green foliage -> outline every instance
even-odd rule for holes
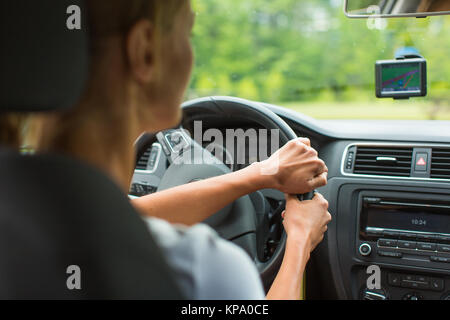
[[[450,100],[450,16],[433,17],[424,19],[407,18],[386,20],[387,28],[372,29],[373,21],[365,19],[348,19],[343,13],[343,3],[338,0],[193,0],[193,7],[197,15],[193,38],[196,60],[195,70],[187,98],[210,95],[229,95],[281,104],[313,101],[332,102],[360,101],[369,103],[376,100],[374,92],[374,64],[376,60],[393,58],[397,48],[414,45],[427,59],[429,68],[429,96],[424,99],[414,99],[410,103],[432,104],[438,98],[441,106]]]

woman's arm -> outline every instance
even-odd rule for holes
[[[268,293],[266,298],[270,300],[302,300],[302,291],[301,293],[304,271],[310,256],[308,241],[308,239],[304,239],[292,240],[288,238],[287,240],[285,252],[282,264],[274,281]]]
[[[170,222],[191,225],[202,221],[244,195],[266,188],[274,188],[286,193],[298,194],[308,192],[326,184],[327,169],[323,161],[319,159],[316,151],[310,147],[309,139],[297,139],[288,143],[267,160],[253,164],[245,169],[225,175],[187,184],[133,200],[133,205],[145,216],[158,217]]]
[[[296,197],[287,195],[286,211],[283,214],[283,223],[287,236],[286,248],[282,264],[276,277],[267,295],[267,299],[278,300],[296,300],[301,299],[302,295],[301,290],[304,271],[311,252],[322,240],[327,229],[327,225],[331,220],[331,216],[328,212],[328,203],[320,194],[316,194],[313,200],[301,202],[300,203]]]
[[[178,223],[188,225],[192,225],[201,222],[227,205],[240,197],[271,185],[268,179],[258,174],[258,169],[257,165],[252,165],[240,171],[176,187],[143,197],[132,200],[133,204],[143,215],[160,218],[172,223]]]

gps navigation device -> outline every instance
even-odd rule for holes
[[[422,58],[412,58],[414,59],[390,60],[385,60],[377,61],[375,66],[376,82],[376,96],[379,98],[383,98],[406,99],[410,97],[427,96],[427,81],[426,77],[427,71],[426,64],[426,60]]]

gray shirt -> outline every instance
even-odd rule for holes
[[[246,253],[239,247],[219,237],[215,231],[205,224],[201,224],[191,227],[186,227],[170,224],[163,220],[152,218],[145,218],[147,223],[156,241],[161,247],[170,265],[175,273],[176,281],[187,298],[195,300],[263,300],[265,296],[259,274],[254,264]]]

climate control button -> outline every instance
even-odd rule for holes
[[[444,289],[444,280],[442,279],[436,278],[432,278],[431,281],[430,286],[431,284],[431,289],[435,291],[443,291]]]

